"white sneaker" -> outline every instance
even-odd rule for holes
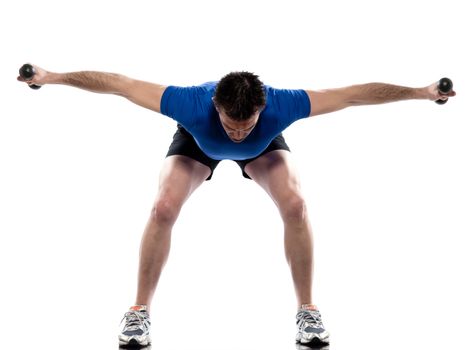
[[[316,309],[312,310],[301,308],[298,312],[296,318],[296,323],[298,327],[298,332],[296,338],[296,342],[300,344],[307,345],[324,345],[329,344],[329,334],[324,328],[321,318],[320,312]]]
[[[151,323],[146,305],[137,305],[130,308],[128,312],[126,312],[121,322],[121,330],[119,336],[119,345],[124,347],[127,346],[137,346],[142,347],[147,346],[151,343],[150,332]]]

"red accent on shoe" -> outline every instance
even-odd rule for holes
[[[314,310],[318,310],[317,306],[316,306],[312,304],[303,304],[301,307],[301,309],[313,311]]]
[[[141,311],[145,310],[145,312],[147,308],[146,305],[135,305],[131,307],[130,306],[130,310],[135,311]]]

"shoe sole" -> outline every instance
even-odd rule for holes
[[[119,348],[122,349],[142,349],[150,346],[151,344],[151,342],[149,342],[145,344],[141,344],[136,341],[137,340],[132,339],[127,343],[119,340]]]
[[[300,343],[296,344],[296,350],[330,350],[329,344],[323,345],[305,345],[303,344]]]
[[[313,347],[322,347],[330,344],[329,339],[327,336],[325,339],[321,339],[317,337],[315,337],[310,340],[306,342],[304,342],[300,339],[295,341],[298,345],[299,344],[306,346]]]

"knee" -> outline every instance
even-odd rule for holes
[[[281,215],[284,221],[291,222],[302,222],[307,219],[307,210],[305,201],[303,197],[299,194],[295,193],[289,197],[280,204],[280,209]]]
[[[159,223],[157,224],[173,224],[176,220],[180,211],[180,204],[174,200],[168,197],[159,197],[156,201],[151,211],[151,220]]]

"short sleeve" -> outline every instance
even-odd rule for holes
[[[310,116],[311,109],[310,100],[305,90],[299,89],[278,89],[270,88],[268,92],[268,103],[279,113],[279,124],[281,128],[285,128],[294,122],[300,119],[305,118]]]
[[[195,108],[196,106],[196,87],[188,87],[168,86],[163,93],[161,100],[161,114],[165,115],[173,119],[185,127],[190,127],[194,122],[196,112]]]

